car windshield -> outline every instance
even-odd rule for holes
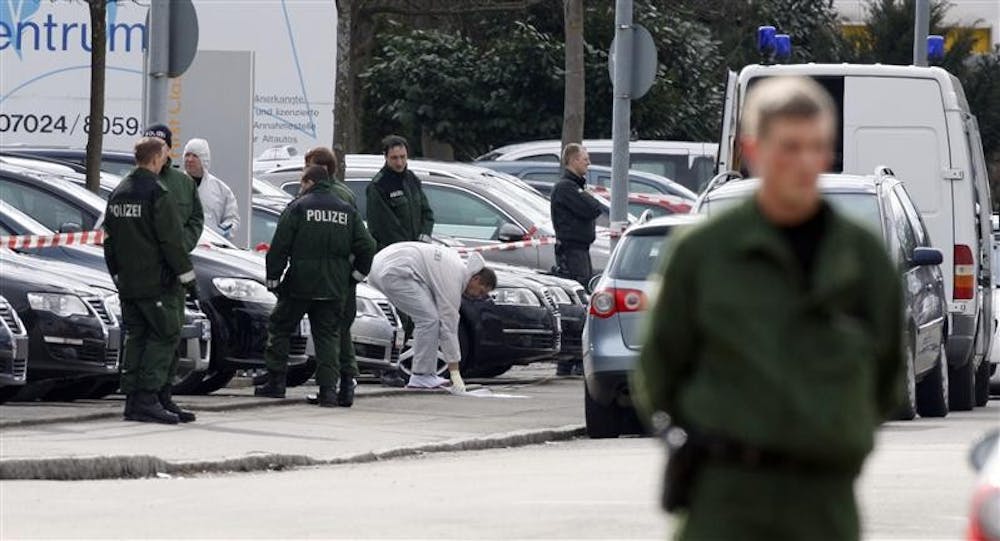
[[[550,216],[550,201],[535,191],[504,180],[498,176],[495,182],[480,183],[480,186],[487,192],[494,201],[505,201],[526,216],[542,235],[552,235],[554,232]]]
[[[622,240],[610,269],[610,276],[615,279],[626,280],[646,280],[659,269],[662,256],[670,249],[676,226],[663,229],[652,230],[645,234],[638,234],[626,235]]]
[[[882,219],[876,195],[872,193],[826,193],[822,196],[837,210],[856,222],[868,228],[880,237],[882,236]],[[734,207],[746,198],[737,196],[738,197],[724,197],[707,200],[707,214],[712,215],[718,214]]]

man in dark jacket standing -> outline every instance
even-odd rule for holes
[[[172,147],[172,132],[166,125],[156,124],[147,128],[143,137],[153,137],[161,139],[167,147],[168,155],[159,172],[159,178],[174,201],[178,220],[182,228],[181,243],[186,253],[190,253],[198,244],[204,228],[204,215],[197,185],[192,178],[183,171],[173,167],[169,154]],[[164,408],[174,413],[184,422],[195,421],[194,413],[180,409],[172,400],[172,381],[179,362],[179,356],[175,354],[169,370],[168,381],[160,391],[159,398]],[[185,300],[182,293],[176,304],[176,311],[179,324],[183,326],[185,318]]]
[[[278,293],[278,302],[270,317],[266,355],[268,382],[254,391],[257,396],[284,398],[290,337],[304,315],[308,313],[316,348],[317,364],[316,379],[320,389],[318,404],[323,407],[336,407],[340,401],[335,389],[339,380],[342,388],[353,389],[353,374],[341,376],[338,358],[340,321],[348,292],[356,282],[362,281],[370,268],[375,251],[373,242],[356,210],[334,194],[327,170],[321,166],[310,166],[305,169],[301,182],[300,196],[285,209],[280,218],[266,258],[267,288]]]
[[[595,223],[602,211],[600,203],[585,190],[585,175],[590,164],[588,152],[581,144],[571,143],[564,148],[562,157],[564,169],[563,178],[555,185],[551,194],[551,214],[557,241],[555,248],[557,271],[560,275],[575,280],[586,288],[593,274],[589,250],[595,239]]]
[[[667,262],[632,388],[639,410],[687,431],[686,443],[671,455],[666,503],[687,512],[680,539],[809,540],[854,540],[861,536],[853,485],[873,445],[875,428],[900,406],[904,379],[902,284],[881,240],[822,200],[817,179],[832,164],[836,123],[834,102],[816,82],[803,78],[770,78],[753,86],[743,108],[741,146],[761,184],[754,197],[677,240]]]
[[[434,216],[420,182],[416,175],[407,168],[408,144],[404,138],[394,135],[384,138],[383,145],[385,164],[368,185],[366,192],[368,227],[377,244],[378,251],[396,242],[418,241],[429,242],[434,224]]]
[[[183,309],[184,287],[194,295],[196,291],[195,274],[187,251],[181,242],[182,230],[174,200],[157,175],[167,158],[167,147],[160,139],[148,137],[137,142],[134,153],[138,167],[124,179],[109,197],[104,228],[107,234],[103,245],[107,267],[117,285],[122,304],[126,336],[121,388],[126,395],[125,418],[134,421],[176,424],[180,418],[174,413],[166,410],[157,395],[165,386],[169,386],[172,375],[170,370],[180,338],[181,323],[177,315],[178,310]]]
[[[341,378],[341,382],[338,392],[338,406],[349,407],[353,405],[354,391],[356,384],[355,378],[360,374],[356,358],[356,354],[351,334],[351,328],[356,317],[356,287],[358,282],[352,276],[346,294],[340,320],[339,363]],[[331,192],[356,210],[356,200],[353,192],[344,182],[336,178],[337,161],[335,155],[331,149],[324,147],[316,147],[306,152],[304,157],[306,166],[323,166],[331,180]]]
[[[593,272],[589,249],[595,238],[595,220],[601,213],[601,205],[596,199],[585,191],[585,175],[590,164],[588,152],[581,144],[571,143],[564,148],[562,157],[564,172],[562,179],[555,185],[551,194],[551,214],[556,236],[555,254],[556,258],[556,271],[559,275],[577,281],[586,288],[592,276]],[[582,375],[582,361],[562,361],[557,364],[556,376],[574,375]]]

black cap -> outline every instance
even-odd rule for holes
[[[144,137],[156,137],[162,139],[168,147],[172,147],[172,134],[169,128],[163,124],[155,124],[147,128],[143,134]]]

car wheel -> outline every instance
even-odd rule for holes
[[[305,384],[315,374],[317,367],[317,363],[315,357],[309,357],[305,363],[289,367],[286,377],[286,386],[291,387],[299,386]]]
[[[184,374],[179,373],[175,375],[172,389],[172,393],[176,395],[189,395],[198,394],[197,390],[206,376],[206,371],[191,371]]]
[[[0,386],[0,404],[4,403],[10,400],[20,392],[22,386]]]
[[[948,364],[944,346],[942,346],[934,368],[917,386],[916,395],[917,412],[923,417],[945,417],[949,412],[948,395]]]
[[[593,398],[584,384],[586,432],[589,437],[593,439],[618,438],[622,433],[622,413],[616,404],[602,405]]]
[[[989,401],[990,395],[991,364],[988,359],[984,359],[981,363],[975,375],[975,405],[979,407],[986,406]]]
[[[61,384],[58,384],[45,394],[43,401],[53,401],[66,402],[86,398],[96,382],[91,378],[84,378]]]
[[[905,398],[905,402],[896,412],[893,417],[894,420],[911,420],[915,418],[917,413],[917,402],[916,391],[915,370],[913,352],[912,346],[907,345],[906,349]]]
[[[472,371],[468,377],[473,378],[494,378],[503,375],[511,369],[513,365],[494,365],[480,368]],[[463,378],[465,375],[463,371]]]
[[[118,391],[119,387],[119,381],[117,377],[112,380],[108,380],[102,381],[93,386],[87,395],[87,398],[94,399],[102,399]]]
[[[952,411],[968,411],[974,408],[975,402],[975,371],[974,360],[971,356],[968,361],[962,366],[958,368],[951,368],[949,371],[949,406]]]
[[[412,373],[413,348],[409,348],[400,354],[398,365],[399,370],[405,378],[408,378]],[[448,373],[448,368],[440,352],[438,352],[437,367],[437,375],[443,377],[447,377]]]
[[[209,394],[226,386],[235,377],[236,371],[235,367],[219,370],[211,370],[207,371],[203,380],[197,386],[194,394]]]

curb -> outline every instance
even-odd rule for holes
[[[43,425],[113,419],[119,419],[122,414],[120,408],[108,408],[108,411],[90,412],[78,414],[31,419],[0,420],[0,430],[6,429],[30,427]],[[261,398],[245,402],[214,404],[186,404],[182,397],[178,402],[186,409],[196,412],[222,412],[254,409],[266,407],[296,405],[307,405],[303,396],[293,398],[277,399]],[[387,388],[364,393],[358,393],[354,399],[376,398],[396,395],[402,393],[401,389]],[[222,398],[245,398],[237,395],[230,395]],[[248,400],[256,397],[247,396]]]
[[[302,455],[267,454],[209,461],[171,462],[149,455],[73,458],[31,459],[0,461],[0,480],[85,480],[130,479],[166,476],[261,471],[279,471],[298,467],[361,464],[441,453],[520,447],[550,442],[570,440],[585,435],[584,425],[567,425],[560,427],[516,431],[470,438],[458,438],[435,443],[403,446],[329,459],[316,459]]]

